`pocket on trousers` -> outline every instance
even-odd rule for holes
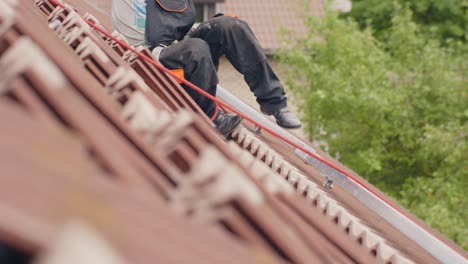
[[[186,0],[155,0],[158,5],[164,10],[168,12],[173,12],[182,13],[188,8],[188,4]]]

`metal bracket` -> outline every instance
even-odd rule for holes
[[[328,190],[329,190],[333,189],[334,185],[333,187],[333,181],[331,180],[327,177],[327,180],[324,182],[323,187]]]
[[[255,134],[256,134],[260,135],[262,131],[261,127],[260,127],[256,125],[255,128]]]

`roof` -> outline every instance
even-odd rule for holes
[[[233,140],[225,141],[215,132],[213,125],[178,83],[161,69],[137,56],[108,36],[91,28],[71,7],[61,8],[46,0],[37,2],[38,8],[30,0],[9,1],[0,3],[0,20],[4,26],[0,35],[0,68],[5,69],[0,75],[0,120],[7,125],[0,132],[0,167],[4,173],[0,179],[0,247],[9,251],[18,250],[30,256],[45,254],[46,258],[58,251],[68,256],[73,247],[63,248],[52,241],[75,241],[80,238],[101,246],[98,254],[115,256],[113,263],[184,263],[188,262],[219,263],[271,263],[287,261],[297,263],[357,262],[362,263],[438,263],[434,256],[340,186],[328,190],[322,186],[323,178],[317,169],[308,165],[285,143],[267,133],[256,134],[253,126],[246,122],[233,135]],[[463,257],[467,254],[392,201],[391,203]],[[317,149],[320,156],[352,174],[348,169]],[[148,49],[138,48],[144,55],[151,55]],[[374,192],[379,191],[367,183]]]
[[[264,49],[268,52],[272,52],[282,47],[282,31],[286,30],[292,32],[298,36],[304,35],[307,30],[303,22],[303,18],[305,14],[323,15],[323,0],[309,0],[310,6],[310,10],[304,10],[304,1],[300,0],[258,0],[254,1],[244,0],[228,0],[220,5],[221,12],[226,13],[233,13],[238,15],[240,19],[247,21]]]

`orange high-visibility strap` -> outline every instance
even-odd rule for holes
[[[184,76],[184,69],[171,69],[170,71],[179,77],[183,79],[185,79]],[[176,81],[180,84],[184,83],[183,82],[183,81],[176,79]]]
[[[213,18],[221,17],[224,16],[228,16],[232,17],[236,19],[238,19],[238,15],[233,13],[228,14],[218,13],[214,15]]]

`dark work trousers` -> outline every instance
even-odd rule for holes
[[[287,100],[281,83],[267,61],[262,49],[252,31],[246,22],[229,16],[221,16],[202,23],[191,33],[189,38],[163,49],[160,56],[160,62],[169,69],[184,68],[185,78],[214,96],[216,96],[216,87],[218,80],[216,71],[221,56],[225,55],[235,69],[243,75],[246,82],[256,97],[263,111],[271,112],[287,106]],[[210,118],[215,111],[215,103],[188,87],[184,87],[189,94],[199,105]]]

